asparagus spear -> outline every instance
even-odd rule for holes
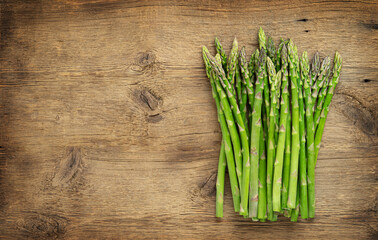
[[[230,83],[232,92],[235,96],[236,95],[234,87],[236,69],[237,63],[238,47],[238,43],[236,39],[236,37],[233,42],[232,48],[229,55],[227,65],[227,74],[223,71],[225,75],[227,78],[226,80]],[[222,66],[221,67],[222,69]]]
[[[287,209],[288,190],[289,188],[290,171],[291,151],[291,117],[290,110],[287,119],[287,127],[286,134],[284,159],[283,168],[283,175],[282,179],[283,179],[282,187],[281,208],[283,209]],[[290,106],[288,106],[289,110]]]
[[[274,42],[271,36],[268,36],[268,40],[266,44],[267,54],[267,56],[271,59],[273,63],[276,63],[276,57],[277,57],[276,53],[276,49],[274,43]]]
[[[223,217],[223,209],[224,189],[224,182],[226,166],[226,162],[225,145],[223,138],[222,140],[221,147],[219,155],[218,169],[216,187],[216,217]]]
[[[300,209],[301,206],[302,207],[302,205],[300,205],[300,194],[298,190],[297,193],[296,202],[296,206],[293,210],[292,208],[291,215],[291,221],[293,222],[297,222]],[[302,208],[301,207],[301,210],[302,212]]]
[[[255,82],[257,77],[257,73],[259,57],[259,51],[257,48],[254,53],[251,56],[250,63],[249,61],[248,68],[250,72],[249,74],[250,76],[250,81],[252,85],[252,96],[250,93],[248,97],[250,109],[249,114],[249,125],[251,130],[252,128],[252,112],[254,104],[254,96],[253,85]]]
[[[227,56],[223,48],[223,47],[217,37],[215,39],[215,44],[217,52],[220,55],[221,59],[221,63],[224,70],[226,71],[227,67]],[[227,75],[227,72],[226,73]]]
[[[240,74],[240,72],[238,64],[237,65],[235,69],[235,80],[236,78],[235,84],[237,100],[238,100],[240,107],[242,103],[242,80]]]
[[[320,121],[320,115],[323,108],[323,106],[329,83],[329,76],[331,71],[329,70],[326,79],[326,80],[321,89],[318,96],[316,108],[314,116],[314,125],[315,129],[316,129]]]
[[[241,199],[240,214],[243,215],[248,214],[248,193],[250,165],[249,152],[249,143],[248,136],[245,130],[244,122],[240,112],[232,86],[226,77],[220,63],[219,63],[207,52],[208,59],[212,67],[216,74],[217,78],[227,93],[228,99],[230,103],[232,111],[239,129],[240,139],[242,144],[243,164],[242,170],[243,170],[242,178],[241,191]],[[230,56],[238,55],[232,51],[237,51],[237,42],[235,38],[234,42],[234,46],[232,49]],[[231,63],[230,66],[234,65],[234,63]]]
[[[324,103],[323,109],[321,115],[320,121],[318,127],[316,131],[315,140],[315,165],[317,158],[320,147],[320,144],[325,124],[327,116],[329,111],[329,107],[337,85],[339,81],[340,73],[342,65],[342,60],[341,56],[337,51],[335,54],[334,62],[333,75],[332,79],[329,84],[327,94]]]
[[[243,47],[240,52],[239,55],[239,59],[241,71],[242,79],[243,79],[243,83],[245,86],[246,92],[246,96],[248,96],[248,103],[251,109],[253,107],[254,95],[254,91],[252,79],[250,78],[249,67],[246,60],[246,55],[245,48]],[[250,132],[247,133],[250,134]]]
[[[244,123],[244,124],[246,127],[246,132],[248,133],[247,106],[247,95],[244,80],[243,78],[243,81],[240,75],[240,72],[239,63],[236,67],[236,76],[235,74],[236,80],[236,84],[237,100],[238,100],[241,113]]]
[[[336,87],[338,83],[341,69],[342,65],[342,59],[339,53],[337,51],[335,54],[334,62],[333,75],[332,79],[329,84],[327,94],[325,99],[320,121],[318,127],[316,131],[314,143],[315,143],[315,155],[312,161],[308,161],[308,181],[309,213],[309,217],[312,218],[315,216],[315,168],[319,150],[320,148],[320,144],[327,116],[329,111],[329,107]]]
[[[313,186],[315,170],[315,160],[314,137],[314,129],[313,116],[312,105],[313,107],[310,84],[312,79],[304,78],[303,82],[304,86],[304,97],[306,108],[306,131],[307,153],[307,172],[308,194],[308,198],[309,202],[308,207],[308,217],[314,217],[314,209],[315,205],[310,202],[315,200],[311,197],[314,197],[314,188]],[[304,72],[308,69],[308,65],[306,67],[307,59],[305,55],[302,59],[302,68]],[[307,55],[307,53],[305,52],[302,54]]]
[[[308,218],[307,180],[307,167],[306,150],[305,117],[305,111],[303,95],[303,83],[308,80],[308,68],[309,70],[308,63],[307,52],[303,52],[302,57],[300,62],[301,76],[299,80],[299,111],[300,115],[299,122],[300,149],[299,158],[300,158],[299,167],[299,190],[301,201],[301,217],[305,219]]]
[[[219,82],[215,77],[214,73],[211,68],[209,60],[207,56],[209,55],[207,48],[203,46],[203,57],[206,67],[206,71],[212,87],[213,98],[214,98],[216,103],[218,114],[218,120],[219,120],[222,132],[223,140],[225,144],[225,151],[228,169],[230,180],[231,189],[233,197],[234,207],[235,212],[239,212],[240,202],[240,194],[237,176],[237,172],[235,168],[234,158],[232,148],[231,139],[239,138],[237,130],[235,125],[230,107],[225,93]],[[239,142],[235,141],[235,145]]]
[[[273,186],[273,211],[280,212],[281,210],[281,198],[282,176],[283,160],[285,145],[287,124],[288,108],[288,99],[289,101],[288,94],[288,64],[287,49],[285,44],[282,49],[281,55],[282,63],[282,72],[283,76],[282,79],[282,95],[280,113],[280,129],[278,139],[274,165]]]
[[[277,49],[276,54],[276,59],[275,57],[276,61],[275,63],[276,67],[276,71],[279,71],[281,68],[281,53],[283,45],[287,44],[284,41],[282,37],[280,40],[280,43]]]
[[[260,51],[261,51],[263,47],[266,51],[266,36],[262,28],[260,26],[258,36],[259,47]]]
[[[275,130],[274,137],[276,143],[278,141],[279,127],[279,116],[280,104],[276,104],[275,113],[274,112],[275,118]],[[282,83],[281,78],[279,79],[277,79],[276,94],[277,102],[280,102],[281,94],[281,85]]]
[[[298,93],[298,76],[297,72],[298,64],[297,48],[290,39],[288,46],[289,63],[291,84],[292,114],[292,135],[291,150],[290,173],[289,186],[288,195],[288,199],[287,204],[288,208],[295,208],[297,187],[299,158],[300,145],[299,138],[299,116]]]
[[[270,77],[271,95],[271,102],[270,113],[269,111],[271,121],[269,122],[268,133],[268,141],[267,147],[268,145],[267,156],[267,181],[266,179],[267,185],[267,192],[268,220],[273,220],[274,218],[272,195],[273,170],[275,154],[275,140],[274,136],[275,132],[276,120],[275,116],[276,112],[277,98],[276,90],[278,83],[281,79],[281,70],[276,75],[275,71],[275,67],[272,61],[267,57],[267,62],[268,72]]]
[[[266,54],[265,49],[262,48],[260,53],[258,67],[258,72],[256,82],[255,92],[254,103],[252,114],[251,142],[251,153],[250,186],[251,190],[250,197],[250,214],[252,218],[257,218],[258,196],[258,177],[259,145],[260,141],[261,119],[261,109],[264,85],[265,70],[266,60]]]
[[[312,89],[312,94],[313,108],[313,112],[315,112],[315,103],[318,97],[319,92],[322,87],[325,83],[327,75],[329,70],[330,64],[330,59],[329,57],[325,57],[320,68],[320,71],[317,79],[315,83],[313,84]]]
[[[265,117],[267,123],[264,128],[264,132],[267,133],[267,127],[269,124],[269,119],[270,103],[270,99],[269,88],[268,79],[266,71],[264,73],[264,95],[263,93],[264,101],[264,106],[265,108],[263,110],[263,118],[265,121]],[[260,48],[266,50],[267,53],[266,37],[264,32],[261,27],[259,33],[259,40]]]
[[[263,220],[267,218],[266,212],[267,210],[267,187],[266,181],[267,177],[267,164],[266,160],[265,141],[265,135],[262,127],[260,131],[259,156],[259,170],[258,201],[258,218],[259,220]],[[263,124],[267,124],[265,123],[263,122]]]
[[[311,65],[311,76],[309,84],[312,87],[315,82],[320,70],[320,57],[318,52],[316,52],[313,58]]]

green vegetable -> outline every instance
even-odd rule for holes
[[[326,120],[333,95],[340,76],[342,61],[340,54],[336,51],[331,78],[330,58],[326,57],[321,62],[318,51],[314,56],[310,65],[306,50],[299,58],[297,49],[292,40],[280,40],[279,46],[275,46],[271,36],[266,36],[261,27],[258,33],[258,47],[247,62],[245,47],[238,50],[238,43],[235,38],[229,56],[227,56],[218,38],[214,39],[217,53],[214,58],[204,46],[203,57],[218,113],[218,120],[221,128],[222,138],[219,156],[216,189],[216,217],[223,217],[224,186],[226,166],[228,170],[234,209],[245,218],[252,218],[252,221],[277,221],[278,215],[282,214],[296,223],[300,214],[303,219],[315,217],[315,167]]]
[[[218,169],[216,185],[216,217],[223,217],[223,209],[224,189],[224,183],[226,166],[226,162],[225,145],[224,141],[222,139],[221,147],[219,155]]]
[[[298,74],[297,69],[299,66],[297,51],[296,47],[290,39],[288,46],[289,66],[290,72],[291,86],[292,124],[292,133],[291,150],[290,173],[289,185],[287,205],[288,208],[295,208],[297,187],[299,158],[300,145],[299,138],[299,115],[298,92]]]
[[[308,210],[307,187],[307,162],[306,151],[305,116],[305,109],[303,95],[303,84],[305,81],[308,82],[308,68],[309,70],[308,64],[307,53],[306,51],[302,53],[302,57],[300,62],[301,76],[298,82],[299,102],[299,111],[300,115],[299,122],[300,149],[299,158],[299,190],[301,201],[301,217],[305,219],[308,218]]]
[[[281,55],[282,63],[282,75],[283,73],[282,82],[282,95],[280,111],[280,127],[277,145],[275,157],[274,167],[273,184],[273,211],[280,212],[281,210],[281,197],[282,179],[282,175],[283,161],[285,145],[287,125],[287,117],[289,113],[288,103],[289,99],[288,84],[289,77],[288,76],[288,57],[287,50],[286,46],[283,46]]]
[[[251,187],[249,207],[250,211],[250,216],[253,218],[257,218],[258,212],[258,178],[259,168],[258,164],[259,160],[259,150],[261,125],[262,125],[261,117],[262,113],[261,111],[263,94],[264,84],[264,79],[266,75],[266,68],[265,70],[266,62],[266,53],[264,48],[262,48],[259,56],[258,71],[256,82],[253,111],[252,112],[252,119],[251,142],[251,157],[250,180],[250,189]]]
[[[235,166],[233,152],[231,146],[232,146],[231,141],[232,135],[236,135],[238,139],[238,134],[235,126],[231,110],[225,93],[219,82],[218,78],[215,77],[214,71],[212,71],[208,57],[209,53],[205,46],[203,49],[203,57],[206,67],[206,71],[212,87],[212,93],[216,103],[218,114],[218,119],[221,127],[223,140],[225,145],[225,152],[226,156],[229,175],[230,179],[231,189],[233,197],[234,207],[235,212],[239,212],[240,202],[240,193]]]

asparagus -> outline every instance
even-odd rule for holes
[[[224,70],[226,71],[227,67],[227,56],[223,48],[223,47],[217,37],[215,39],[215,44],[217,53],[220,55],[221,59],[221,63]]]
[[[307,168],[306,149],[306,145],[305,122],[305,114],[303,94],[303,83],[308,80],[308,65],[307,52],[303,52],[302,57],[300,62],[301,76],[299,80],[299,90],[298,88],[299,96],[299,111],[300,115],[299,122],[300,149],[299,158],[300,158],[299,167],[299,190],[301,201],[301,217],[305,219],[308,218],[307,180]]]
[[[250,168],[249,149],[249,143],[248,136],[245,130],[244,122],[240,112],[240,110],[235,97],[231,83],[227,79],[223,70],[220,63],[216,62],[214,58],[209,54],[207,54],[210,63],[212,67],[216,74],[217,78],[227,93],[228,99],[230,103],[232,111],[239,129],[240,139],[242,144],[243,164],[242,171],[243,169],[241,188],[241,199],[240,214],[243,215],[248,214],[248,197],[249,175]],[[234,45],[230,54],[230,56],[235,56],[238,54],[233,51],[237,51],[237,42],[235,38]],[[229,62],[228,66],[232,66],[235,64]],[[230,57],[230,59],[237,60]]]
[[[254,103],[252,114],[251,142],[251,153],[250,186],[251,190],[250,197],[250,215],[253,219],[257,217],[258,197],[258,177],[259,145],[260,141],[261,119],[261,109],[264,85],[265,70],[266,60],[266,54],[265,49],[261,49],[260,56],[259,54],[258,72],[256,82],[255,92]]]
[[[266,51],[266,36],[262,28],[260,27],[258,35],[259,48],[261,52],[262,48],[264,48]]]
[[[298,93],[298,77],[297,73],[298,63],[297,58],[298,60],[296,45],[295,47],[291,39],[288,44],[289,66],[290,70],[291,88],[292,115],[292,131],[291,152],[290,171],[290,175],[288,195],[288,199],[287,204],[288,208],[295,208],[297,187],[298,174],[299,154],[300,147],[299,136],[299,116]]]
[[[293,221],[297,221],[299,213],[303,219],[315,217],[315,167],[329,107],[339,78],[342,61],[339,52],[335,52],[333,75],[330,79],[330,60],[327,56],[322,62],[316,52],[310,67],[307,56],[304,51],[299,62],[297,48],[291,40],[282,40],[276,49],[271,36],[266,36],[261,27],[258,34],[259,47],[252,55],[247,64],[244,46],[238,53],[238,42],[234,40],[230,53],[228,57],[217,37],[215,43],[217,54],[214,58],[204,46],[203,56],[216,105],[222,134],[221,147],[219,157],[216,190],[216,217],[223,217],[223,209],[225,168],[228,168],[235,211],[239,212],[245,218],[251,217],[253,221],[276,221],[279,213],[283,213]]]
[[[266,214],[267,208],[267,165],[266,159],[265,142],[265,135],[263,131],[263,128],[261,128],[260,131],[259,155],[259,173],[258,204],[258,218],[260,221],[265,219],[267,218]],[[267,124],[265,123],[263,122],[263,124]]]
[[[246,127],[246,132],[248,133],[247,106],[247,95],[245,85],[240,75],[240,71],[239,66],[238,64],[236,67],[236,75],[235,73],[236,81],[236,87],[237,99],[239,103],[241,113],[244,123],[244,124]]]
[[[242,80],[240,75],[240,71],[238,65],[237,65],[235,69],[235,80],[236,78],[235,84],[237,100],[238,100],[240,107],[242,103]]]
[[[244,100],[246,105],[247,96],[248,96],[248,100],[249,106],[253,107],[253,103],[254,93],[253,84],[250,78],[249,69],[249,67],[246,61],[246,55],[245,48],[243,47],[240,52],[239,55],[239,60],[242,78],[243,80],[243,85],[246,87],[244,88],[246,91],[245,96],[243,101],[243,105],[244,105]],[[246,126],[245,124],[248,134],[250,134],[250,133],[247,127],[248,127],[248,119],[247,122]]]
[[[271,121],[269,121],[267,147],[268,145],[267,156],[267,174],[266,172],[267,178],[266,180],[267,184],[267,202],[268,216],[268,220],[273,220],[274,218],[273,206],[272,197],[273,191],[272,193],[273,171],[275,152],[275,132],[276,120],[275,116],[276,112],[277,98],[276,89],[279,81],[281,83],[281,70],[276,74],[274,65],[270,58],[267,58],[267,62],[268,72],[270,77],[271,95],[271,102],[270,113],[269,111]]]
[[[279,127],[279,116],[280,104],[276,104],[275,113],[274,112],[275,118],[275,130],[274,137],[276,143],[278,139]],[[280,100],[281,94],[281,86],[282,82],[280,77],[277,82],[276,90],[276,94],[277,102],[281,101]]]
[[[276,71],[279,71],[281,68],[281,55],[282,47],[286,44],[284,40],[283,39],[282,37],[280,40],[280,43],[277,49],[276,54],[276,59],[275,57],[276,61],[275,63],[276,65]]]
[[[324,58],[324,59],[320,68],[320,71],[317,79],[315,83],[313,84],[312,89],[312,93],[313,109],[313,113],[315,110],[315,103],[316,101],[320,90],[325,83],[327,75],[329,70],[330,64],[330,58],[328,57]]]
[[[291,215],[291,221],[293,222],[297,222],[300,209],[301,206],[301,214],[302,212],[302,205],[300,205],[300,194],[298,190],[297,192],[296,202],[296,206],[293,210],[292,208]]]
[[[268,36],[268,40],[266,45],[267,51],[267,55],[272,61],[274,64],[276,61],[276,57],[277,57],[276,53],[276,49],[274,43],[274,42],[271,36]]]
[[[264,120],[266,117],[266,121],[267,123],[264,128],[265,133],[267,133],[267,127],[269,124],[269,114],[268,116],[270,109],[270,100],[269,87],[267,75],[266,71],[264,71],[264,95],[263,93],[264,100],[264,104],[265,108],[263,110],[263,116]],[[259,38],[260,48],[266,50],[267,54],[268,52],[266,42],[266,37],[264,32],[261,27],[259,33]],[[269,57],[270,56],[266,57],[269,58]]]
[[[311,92],[311,79],[305,78],[303,79],[304,89],[304,97],[306,109],[306,128],[307,162],[307,173],[308,195],[308,217],[314,217],[314,209],[315,205],[310,203],[315,200],[313,199],[314,195],[314,187],[315,161],[314,137],[314,129],[313,116],[312,105],[313,107]],[[301,67],[304,75],[308,68],[307,63],[308,65],[307,58],[307,54],[305,51],[302,58]]]
[[[214,73],[211,68],[210,63],[208,57],[209,53],[206,47],[203,47],[203,57],[206,67],[206,71],[212,87],[212,93],[216,103],[218,114],[218,119],[220,123],[223,139],[225,146],[225,151],[227,163],[228,170],[230,179],[231,189],[233,197],[234,207],[235,212],[239,212],[240,202],[240,194],[237,176],[235,166],[233,152],[232,148],[231,139],[239,138],[237,130],[235,125],[230,107],[225,93]],[[236,140],[234,146],[238,143]]]
[[[320,115],[323,108],[323,106],[329,83],[329,76],[331,71],[329,70],[327,75],[326,80],[321,89],[319,93],[318,99],[317,101],[316,110],[314,116],[314,124],[315,129],[316,129],[320,121]]]
[[[226,162],[225,145],[224,140],[222,140],[221,147],[219,155],[218,169],[216,185],[216,217],[223,217],[223,209],[224,189],[224,183],[226,166]]]
[[[281,54],[282,64],[282,75],[283,73],[282,82],[282,95],[280,111],[280,129],[278,139],[274,165],[273,186],[273,211],[280,212],[281,210],[281,198],[282,176],[283,160],[285,145],[287,124],[288,106],[288,70],[287,66],[288,66],[287,50],[286,46],[283,46]]]
[[[320,121],[318,127],[316,131],[315,140],[315,165],[317,158],[320,147],[320,143],[322,136],[327,116],[329,111],[329,107],[337,85],[339,81],[340,73],[342,65],[342,60],[341,56],[337,51],[335,54],[334,62],[333,75],[332,79],[329,83],[327,94],[325,98],[323,109],[321,115]]]
[[[313,58],[311,65],[311,75],[310,81],[309,83],[312,87],[315,82],[320,70],[320,57],[318,52],[316,52]]]
[[[314,143],[315,143],[315,155],[313,159],[308,164],[308,180],[309,214],[309,218],[314,218],[315,214],[315,168],[319,150],[320,148],[320,142],[322,137],[325,124],[327,116],[329,111],[329,107],[337,85],[339,80],[342,63],[342,59],[339,53],[337,51],[335,54],[334,62],[333,75],[332,79],[329,84],[327,94],[325,99],[320,121],[318,127],[316,131]]]
[[[225,75],[225,78],[227,75],[227,79],[226,80],[230,83],[232,92],[235,96],[235,91],[234,86],[236,69],[237,63],[238,47],[238,43],[236,39],[236,37],[233,42],[232,48],[229,55],[227,65],[227,73],[223,71]],[[221,66],[220,66],[221,68],[223,67]]]
[[[290,171],[291,151],[291,117],[290,110],[287,119],[287,127],[286,134],[284,159],[283,168],[283,175],[282,180],[283,178],[282,187],[281,208],[283,209],[287,209],[288,190],[289,188]],[[290,108],[290,106],[287,107]]]

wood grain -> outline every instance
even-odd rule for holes
[[[377,186],[378,132],[377,117],[378,63],[377,5],[374,1],[176,1],[65,0],[55,1],[1,1],[0,76],[1,81],[0,130],[0,239],[141,239],[146,238],[169,239],[247,239],[253,238],[296,239],[377,239]],[[228,50],[235,35],[241,45],[245,45],[249,54],[257,45],[257,32],[259,25],[276,40],[282,37],[290,37],[297,43],[300,53],[305,49],[312,55],[318,49],[323,56],[333,55],[336,49],[342,54],[344,61],[342,74],[326,125],[316,172],[316,195],[317,199],[316,220],[293,223],[281,218],[277,223],[253,223],[233,213],[230,189],[226,184],[225,203],[225,217],[220,220],[215,218],[215,178],[220,141],[220,131],[217,121],[215,107],[201,57],[201,46],[206,45],[214,52],[214,37],[218,36]]]

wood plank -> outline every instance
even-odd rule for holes
[[[370,1],[200,1],[176,1],[62,0],[54,2],[43,0],[39,1],[1,2],[0,75],[0,238],[9,239],[33,238],[38,239],[140,239],[144,238],[177,239],[289,238],[322,239],[377,239],[377,194],[376,171],[378,154],[377,67],[377,3]],[[220,134],[215,107],[201,57],[201,46],[206,45],[214,53],[214,37],[218,36],[228,52],[235,35],[250,54],[257,45],[257,32],[259,25],[278,42],[280,37],[291,37],[298,46],[300,54],[305,48],[311,56],[318,50],[322,56],[331,55],[337,50],[342,54],[344,62],[342,74],[326,125],[316,173],[316,191],[317,199],[316,220],[293,223],[283,218],[275,223],[254,223],[233,213],[231,194],[227,184],[225,195],[225,218],[215,219],[215,180],[220,140]]]

